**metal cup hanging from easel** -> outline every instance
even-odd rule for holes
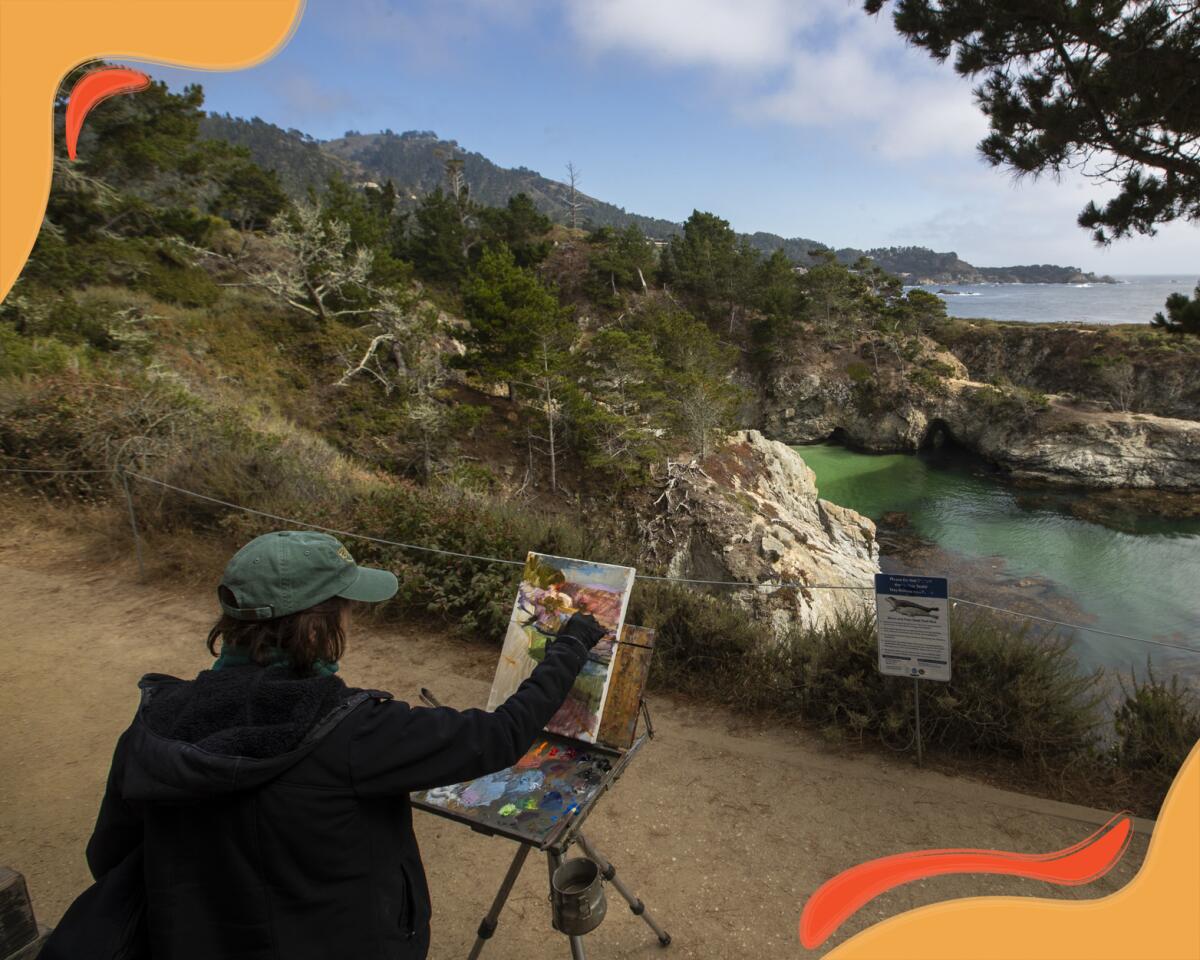
[[[593,930],[601,923],[606,913],[606,901],[600,869],[593,860],[585,858],[573,858],[564,862],[554,871],[551,881],[552,921],[555,929],[572,936],[580,936]]]

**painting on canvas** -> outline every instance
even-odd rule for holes
[[[488,710],[494,710],[510,696],[545,656],[546,646],[575,611],[589,612],[607,630],[604,637],[593,649],[563,705],[546,727],[547,731],[589,742],[596,742],[613,667],[615,639],[622,627],[635,573],[631,568],[530,553],[526,562],[488,702]]]

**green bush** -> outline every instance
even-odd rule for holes
[[[949,395],[949,390],[942,377],[932,370],[924,368],[917,368],[908,373],[908,380],[931,394],[938,396],[945,396]]]
[[[221,290],[204,271],[198,268],[173,262],[166,259],[155,259],[147,263],[142,274],[136,282],[135,287],[162,301],[189,307],[202,307],[214,305],[220,297]]]
[[[1115,714],[1116,741],[1113,751],[1114,759],[1119,768],[1142,777],[1148,777],[1153,785],[1164,792],[1171,783],[1188,754],[1200,739],[1200,706],[1194,691],[1180,684],[1177,676],[1172,676],[1169,684],[1158,679],[1147,664],[1147,680],[1139,683],[1134,677],[1128,688],[1121,682],[1123,699]]]
[[[912,745],[915,733],[912,682],[879,673],[875,621],[867,614],[848,617],[819,629],[798,631],[775,643],[764,637],[765,626],[749,620],[743,610],[719,599],[664,585],[649,589],[640,584],[629,615],[658,629],[652,678],[673,688],[846,733],[860,740],[872,738],[897,749]],[[1089,754],[1101,723],[1099,674],[1079,675],[1065,645],[1013,632],[1005,625],[984,616],[952,620],[953,680],[945,684],[925,684],[922,701],[922,733],[925,744],[958,755],[1000,756],[1044,766],[1057,758]]]
[[[0,322],[0,379],[29,376],[41,376],[60,373],[79,358],[78,352],[57,339],[20,336],[8,323]]]
[[[872,373],[870,367],[866,364],[860,361],[853,361],[847,365],[846,372],[853,383],[858,384],[864,383],[872,379]]]

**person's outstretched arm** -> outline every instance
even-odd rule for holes
[[[576,614],[554,641],[548,644],[544,661],[494,713],[476,709],[460,711],[445,707],[417,709],[399,701],[370,702],[359,708],[351,743],[351,770],[356,789],[363,795],[392,795],[460,782],[509,767],[525,753],[565,699],[590,650],[605,632],[593,618]]]

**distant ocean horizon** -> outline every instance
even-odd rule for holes
[[[946,284],[925,285],[918,287],[943,297],[951,317],[1044,323],[1080,322],[1098,324],[1149,323],[1156,312],[1164,311],[1164,302],[1171,293],[1193,294],[1200,276],[1175,273],[1159,275],[1112,275],[1119,283],[1067,284]]]

